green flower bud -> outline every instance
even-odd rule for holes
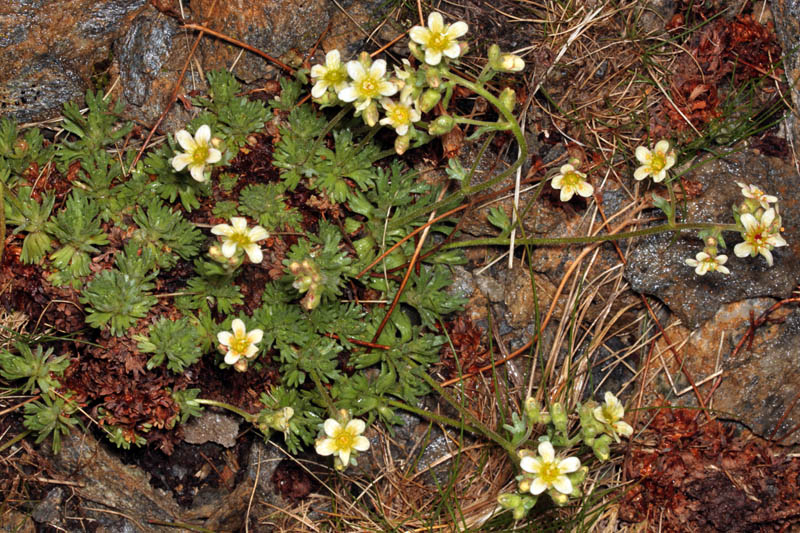
[[[498,495],[498,502],[503,508],[508,509],[513,509],[522,505],[522,499],[520,495],[515,493],[506,493]]]
[[[516,103],[516,96],[514,90],[509,88],[505,88],[498,97],[502,105],[509,111],[513,111]]]
[[[595,439],[592,445],[593,451],[598,460],[602,461],[606,461],[610,456],[610,447],[611,437],[608,435],[603,435]]]
[[[413,56],[422,63],[424,64],[425,60],[425,55],[423,51],[422,51],[417,43],[411,40],[408,45],[408,46]]]
[[[318,103],[322,108],[327,107],[333,106],[339,103],[339,99],[335,93],[329,90],[322,94],[319,98],[314,98],[314,102]]]
[[[442,83],[440,70],[436,68],[431,67],[426,70],[426,81],[429,87],[434,88],[438,88]]]
[[[379,117],[379,113],[376,101],[372,101],[362,112],[362,117],[364,121],[367,126],[372,127],[378,122]]]
[[[419,108],[422,113],[426,113],[435,107],[437,103],[441,100],[441,95],[440,91],[433,89],[427,89],[421,96],[419,100]]]
[[[455,125],[455,120],[451,116],[447,115],[442,115],[433,120],[429,126],[428,133],[433,136],[438,136],[443,135],[451,131]]]
[[[518,72],[524,70],[525,64],[521,57],[514,54],[503,54],[499,59],[498,63],[501,71],[508,72]]]
[[[534,397],[528,397],[525,402],[524,409],[525,415],[531,425],[538,424],[541,419],[541,407],[538,402]]]
[[[552,421],[557,431],[562,433],[566,433],[568,420],[566,412],[563,406],[560,402],[554,402],[550,407],[550,414],[552,418]]]
[[[493,68],[497,70],[500,61],[501,51],[500,47],[496,44],[492,44],[488,50],[488,59],[489,65]]]
[[[548,493],[553,501],[558,507],[563,506],[567,504],[569,499],[569,495],[564,494],[560,492],[554,488],[553,488],[548,491]]]

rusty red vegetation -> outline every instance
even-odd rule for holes
[[[800,458],[790,456],[772,442],[753,437],[735,436],[732,428],[714,424],[705,424],[695,409],[682,409],[663,404],[639,440],[646,444],[633,446],[628,460],[627,477],[633,484],[624,497],[620,515],[623,520],[633,522],[647,521],[664,532],[706,531],[749,532],[789,531],[792,524],[800,523],[800,501],[797,497],[800,472]]]

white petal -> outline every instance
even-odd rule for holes
[[[358,81],[364,78],[367,74],[365,69],[361,62],[354,60],[350,60],[346,65],[346,69],[349,75],[354,81]]]
[[[197,147],[195,141],[189,132],[185,130],[180,130],[175,133],[175,137],[178,142],[183,149],[187,152],[191,153],[195,151]]]
[[[259,349],[257,346],[251,344],[247,348],[243,354],[245,358],[250,359],[252,358],[258,353]]]
[[[201,183],[207,180],[204,175],[204,165],[193,165],[189,167],[192,178]]]
[[[344,102],[352,102],[357,99],[357,95],[356,91],[354,87],[350,85],[348,85],[337,94],[338,98]]]
[[[386,71],[386,61],[382,59],[377,59],[379,60],[374,61],[370,68],[370,77],[375,78],[382,78]]]
[[[233,257],[236,251],[237,247],[236,243],[231,240],[225,240],[222,245],[221,250],[224,257],[229,258]]]
[[[589,184],[582,180],[577,186],[577,191],[580,196],[585,197],[591,197],[594,191],[593,186]]]
[[[580,460],[575,457],[569,457],[564,459],[559,462],[559,471],[562,473],[569,473],[577,471],[580,467]]]
[[[182,170],[194,160],[191,155],[187,153],[180,153],[171,159],[171,163],[173,167],[177,172]]]
[[[217,338],[220,343],[226,346],[230,346],[231,342],[233,336],[231,332],[226,331],[222,331],[217,334]]]
[[[341,448],[338,452],[340,460],[345,467],[349,464],[350,455],[351,453],[351,449],[349,448]]]
[[[211,131],[209,126],[204,124],[205,125],[200,126],[196,132],[194,137],[195,141],[198,145],[207,145],[211,138]]]
[[[427,45],[430,39],[430,32],[428,29],[421,26],[413,26],[409,32],[409,35],[412,41],[422,45]]]
[[[661,170],[655,174],[653,174],[653,180],[656,184],[664,180],[666,176],[666,170],[662,168],[662,170]]]
[[[340,54],[338,49],[333,49],[328,52],[325,57],[325,63],[328,68],[334,69],[338,67],[341,62],[340,59]]]
[[[318,64],[311,67],[310,74],[312,78],[320,78],[324,76],[328,69],[324,66]]]
[[[541,478],[537,477],[532,481],[530,488],[530,493],[534,495],[538,495],[542,493],[547,490],[548,486]]]
[[[262,252],[260,248],[257,244],[250,244],[243,247],[244,250],[247,255],[250,262],[254,264],[259,264],[263,261],[263,256]]]
[[[720,265],[717,266],[717,271],[723,274],[730,274],[730,270],[727,267]]]
[[[666,154],[670,147],[669,141],[665,140],[661,140],[656,143],[654,150],[658,153]]]
[[[224,223],[215,225],[211,229],[211,234],[218,235],[229,236],[233,234],[233,228],[227,224]]]
[[[400,136],[407,134],[409,128],[408,124],[402,124],[396,128],[396,133]]]
[[[247,333],[246,339],[249,343],[254,344],[260,343],[263,338],[263,330],[259,329],[254,329]]]
[[[324,432],[330,437],[335,437],[342,428],[341,424],[337,421],[333,419],[326,419],[323,425]]]
[[[647,148],[643,146],[638,146],[635,151],[635,156],[638,161],[645,164],[649,164],[652,160],[652,156],[651,152]]]
[[[604,395],[604,397],[605,403],[610,405],[614,403],[618,403],[618,401],[614,394],[610,391],[606,391]]]
[[[253,242],[257,242],[269,238],[269,233],[261,226],[257,225],[250,230],[248,234],[248,238]]]
[[[389,96],[393,95],[397,92],[398,88],[397,88],[396,84],[386,81],[382,81],[379,85],[379,91],[382,96]]]
[[[769,208],[762,214],[761,219],[761,224],[764,226],[770,226],[774,220],[776,214],[774,208]]]
[[[637,167],[634,173],[634,178],[638,181],[645,179],[650,173],[650,167],[645,165]]]
[[[774,247],[778,247],[787,246],[787,243],[783,237],[779,234],[772,234],[767,240],[768,243]]]
[[[448,48],[443,51],[444,55],[452,59],[457,58],[461,52],[461,48],[458,43],[452,43]]]
[[[245,337],[246,333],[246,329],[244,324],[241,319],[236,318],[232,320],[231,327],[232,331],[235,337],[240,338]]]
[[[442,55],[440,51],[435,51],[431,48],[425,49],[425,62],[430,65],[434,66],[438,65],[441,61],[441,55]]]
[[[345,430],[354,434],[359,435],[365,431],[366,425],[364,421],[359,419],[353,419],[347,423]]]
[[[359,436],[354,439],[353,448],[358,451],[366,451],[370,446],[370,442],[365,436]]]
[[[563,177],[564,176],[560,174],[556,176],[555,176],[551,182],[551,186],[555,189],[561,189],[562,185]]]
[[[520,468],[524,471],[530,473],[536,473],[540,470],[538,469],[539,464],[532,456],[526,456],[521,459],[520,464]]]
[[[572,484],[567,476],[559,476],[554,480],[553,485],[554,488],[563,494],[570,494],[572,491]]]
[[[734,254],[738,257],[743,258],[741,257],[746,257],[750,255],[753,248],[750,243],[746,242],[738,243],[734,248]]]
[[[461,21],[457,21],[449,26],[447,32],[447,36],[452,39],[456,39],[464,35],[468,32],[468,26],[465,22]]]
[[[237,363],[239,360],[241,356],[237,354],[236,354],[232,351],[228,351],[224,359],[224,362],[229,365],[233,365]]]
[[[428,19],[427,24],[431,31],[435,33],[440,33],[444,30],[443,18],[441,14],[437,12],[430,12]]]
[[[247,229],[247,222],[246,218],[242,217],[231,217],[231,224],[234,229],[236,233],[246,233]]]
[[[740,220],[745,230],[745,232],[750,233],[755,231],[758,227],[758,222],[755,218],[751,213],[748,213],[741,215]]]
[[[575,170],[574,166],[570,164],[565,164],[560,167],[559,172],[560,174],[564,175]]]
[[[221,160],[222,155],[220,150],[213,148],[209,148],[208,155],[205,162],[209,164],[215,163]]]
[[[312,98],[319,98],[323,96],[327,90],[329,85],[326,81],[320,80],[313,85],[311,92]]]
[[[613,425],[613,429],[620,435],[625,436],[629,436],[633,433],[633,429],[630,425],[625,422],[619,421]],[[721,268],[726,268],[724,267],[719,267],[718,270]]]
[[[538,452],[544,462],[553,462],[555,456],[554,449],[552,445],[549,441],[543,441],[538,446]]]
[[[769,266],[773,266],[773,257],[771,251],[764,247],[760,249],[759,253],[766,259]]]
[[[569,202],[574,194],[574,189],[571,187],[565,187],[561,189],[560,196],[560,201],[563,202]]]
[[[318,455],[324,456],[328,456],[333,454],[336,450],[335,444],[332,438],[326,438],[318,441],[315,446],[315,450]]]

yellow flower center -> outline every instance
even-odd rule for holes
[[[208,158],[209,154],[209,149],[208,145],[204,144],[198,144],[192,155],[192,160],[193,164],[202,165],[205,163]]]
[[[581,181],[581,177],[577,173],[573,171],[569,171],[563,175],[562,180],[563,186],[567,188],[573,188],[577,186]]]
[[[394,124],[405,124],[410,122],[410,114],[408,109],[404,106],[400,105],[395,105],[392,109],[390,113],[390,118]]]
[[[537,476],[546,484],[551,485],[561,476],[560,470],[555,462],[544,462]]]
[[[247,339],[246,335],[242,336],[233,336],[231,340],[230,349],[236,354],[244,354],[249,347],[250,343]]]
[[[652,158],[650,166],[653,172],[656,173],[660,172],[666,165],[666,159],[665,154],[661,153],[656,153]]]
[[[427,47],[435,50],[442,51],[448,48],[450,44],[450,39],[443,33],[432,33],[428,42]]]
[[[329,85],[334,86],[340,83],[346,79],[346,73],[340,67],[335,69],[328,69],[322,77]]]
[[[366,77],[360,81],[358,85],[358,91],[361,97],[366,98],[370,98],[378,96],[378,91],[379,81],[371,77]]]
[[[616,417],[611,406],[607,405],[603,405],[601,412],[604,419],[607,423],[612,423],[616,421]]]
[[[249,245],[251,241],[248,234],[243,232],[235,232],[230,235],[229,239],[234,242],[237,246],[242,247]]]
[[[336,446],[337,450],[347,450],[352,449],[355,439],[355,435],[351,432],[343,428],[333,439]]]

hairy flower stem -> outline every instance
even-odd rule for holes
[[[199,404],[219,407],[230,411],[241,416],[249,423],[255,423],[258,418],[258,414],[252,414],[230,404],[214,400],[206,399],[195,399],[194,402]]]
[[[606,235],[578,237],[546,238],[529,238],[515,239],[516,245],[539,245],[586,244],[621,240],[668,232],[698,229],[719,229],[720,231],[741,232],[741,228],[736,224],[692,223],[680,223],[675,225],[665,224],[635,231]],[[483,239],[475,239],[449,243],[442,246],[441,250],[474,246],[499,245],[507,245],[511,242],[509,238],[487,238]]]
[[[1,180],[0,183],[0,263],[2,263],[3,254],[4,250],[4,245],[6,237],[6,232],[5,207],[5,186]]]

